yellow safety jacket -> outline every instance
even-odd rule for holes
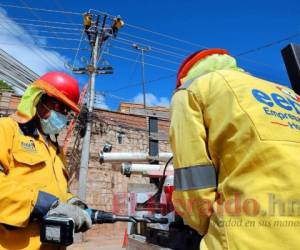
[[[37,201],[41,192],[54,196],[62,201],[66,201],[73,196],[67,190],[67,179],[64,159],[62,154],[58,155],[56,146],[50,141],[46,141],[41,135],[33,136],[24,135],[17,122],[9,118],[0,118],[0,218],[0,249],[18,250],[23,249],[33,250],[38,249],[61,249],[57,247],[41,245],[40,240],[40,227],[39,222],[30,217],[37,204]]]
[[[288,88],[257,78],[246,73],[233,70],[217,70],[184,82],[172,98],[171,111],[170,141],[174,156],[174,172],[175,189],[173,196],[173,203],[178,214],[182,216],[186,224],[191,226],[204,236],[200,245],[200,249],[218,250],[231,249],[245,250],[262,249],[267,250],[300,249],[300,112],[300,97]]]

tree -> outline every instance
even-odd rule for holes
[[[13,88],[6,83],[2,80],[0,80],[0,92],[4,92],[9,91],[10,92],[14,92]]]

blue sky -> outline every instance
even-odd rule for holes
[[[289,1],[199,1],[194,0],[186,1],[172,0],[156,1],[139,1],[135,0],[119,1],[76,1],[46,0],[42,1],[24,0],[2,0],[0,4],[1,18],[6,20],[1,24],[0,37],[0,47],[12,54],[29,67],[40,74],[52,69],[66,70],[64,63],[73,64],[77,48],[81,37],[82,17],[78,14],[62,14],[10,7],[4,5],[12,5],[53,10],[62,10],[75,13],[82,13],[90,9],[98,10],[113,15],[121,15],[126,24],[116,39],[111,39],[102,58],[114,67],[114,75],[98,75],[95,88],[105,96],[98,96],[98,106],[116,110],[120,101],[129,101],[142,102],[142,97],[140,55],[132,48],[131,43],[136,43],[151,46],[151,51],[147,52],[145,58],[145,75],[146,81],[153,81],[146,84],[147,98],[149,105],[168,105],[175,85],[175,74],[182,60],[188,54],[204,47],[218,47],[228,49],[233,56],[249,50],[281,39],[300,32],[300,2],[295,0]],[[254,75],[289,86],[289,82],[281,56],[280,50],[290,42],[300,43],[300,35],[294,38],[237,58],[238,64]],[[82,41],[80,50],[75,61],[75,67],[84,67],[84,61],[89,59],[88,45],[87,41]],[[187,42],[182,42],[153,33],[156,32],[174,37]],[[88,77],[77,76],[82,86]],[[135,26],[145,28],[154,32],[147,32]],[[47,47],[61,47],[74,49],[49,48]],[[60,24],[50,23],[46,22],[60,22]],[[46,27],[52,26],[57,28]]]

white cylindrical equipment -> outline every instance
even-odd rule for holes
[[[148,164],[136,164],[126,163],[122,163],[121,166],[121,173],[124,175],[129,175],[135,173],[143,174],[144,173],[148,173],[152,171],[154,171],[159,172],[159,171],[163,172],[164,168],[164,165]],[[174,170],[173,165],[169,165],[167,168],[167,171],[172,171]]]
[[[99,157],[100,157],[100,161],[101,163],[106,162],[145,162],[151,159],[151,158],[148,153],[144,152],[114,152],[110,153],[100,152]],[[172,153],[164,152],[160,152],[159,155],[158,160],[161,161],[166,161],[170,158],[172,157]]]

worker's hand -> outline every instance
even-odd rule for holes
[[[90,216],[87,211],[84,210],[77,206],[71,205],[72,204],[62,203],[59,202],[51,208],[48,213],[47,216],[55,216],[53,215],[59,216],[63,216],[71,218],[74,220],[75,228],[75,232],[84,232],[91,228],[92,226],[92,221]]]
[[[71,204],[72,205],[77,206],[85,210],[86,209],[88,208],[87,204],[85,203],[77,197],[73,196],[75,197],[73,197],[67,201],[67,204]]]

